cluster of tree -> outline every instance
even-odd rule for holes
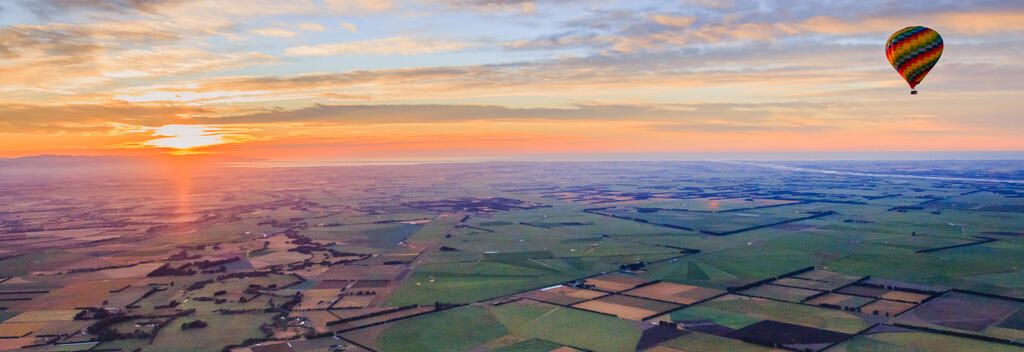
[[[218,267],[240,260],[239,257],[235,256],[230,258],[219,260],[212,261],[208,260],[204,260],[199,262],[192,263],[202,270],[212,269],[210,268]]]
[[[244,314],[261,312],[265,310],[261,308],[251,308],[249,309],[219,309],[215,311],[225,315]]]
[[[190,322],[186,322],[181,325],[181,330],[187,330],[191,329],[204,328],[208,326],[209,325],[205,322],[201,320],[195,320]]]
[[[441,302],[437,301],[434,303],[435,309],[436,310],[444,310],[459,307],[463,305],[461,304],[457,304],[445,302]]]
[[[125,339],[141,339],[152,338],[156,333],[160,329],[170,322],[175,317],[191,315],[195,312],[194,308],[169,315],[155,316],[133,315],[126,315],[122,314],[110,316],[101,319],[86,329],[87,333],[97,336],[100,342]],[[140,329],[135,329],[132,331],[123,333],[113,328],[115,325],[139,319],[156,319],[159,318],[170,318],[157,323],[153,330],[148,332]]]
[[[257,290],[266,288],[267,289],[275,289],[277,288],[277,284],[271,284],[265,287],[259,284],[250,284],[247,288]]]
[[[146,275],[149,277],[176,276],[190,276],[196,274],[197,272],[189,267],[191,263],[187,263],[177,268],[173,267],[168,263],[167,263]]]
[[[635,271],[640,269],[644,267],[645,265],[646,264],[642,261],[636,262],[638,263],[624,264],[620,265],[620,270],[624,270]]]
[[[359,256],[361,260],[365,254],[342,252],[329,247],[336,245],[332,242],[326,244],[313,241],[308,237],[295,233],[290,232],[285,235],[292,239],[291,243],[297,246],[294,248],[288,249],[288,251],[293,251],[305,254],[309,254],[316,251],[321,251],[330,253],[334,257],[340,257]]]
[[[326,325],[329,326],[335,325],[351,321],[354,321],[368,318],[392,313],[408,309],[418,307],[415,305],[409,305],[387,309],[367,314],[354,316],[333,321],[328,322]]]
[[[290,311],[301,302],[302,298],[301,292],[297,292],[292,296],[291,296],[289,300],[284,302],[278,306],[276,308],[283,313]],[[275,308],[274,300],[270,300],[270,305],[271,309]]]
[[[185,288],[186,291],[192,291],[199,290],[205,287],[206,285],[214,282],[214,280],[210,279],[205,279],[207,280],[202,280],[194,283]]]
[[[221,275],[217,276],[216,281],[222,281],[233,278],[237,278],[241,279],[253,277],[266,277],[271,273],[268,271],[251,271],[247,272],[238,272]]]
[[[189,256],[186,249],[181,249],[181,251],[168,257],[167,261],[168,260],[170,261],[185,260],[198,258],[200,256]]]
[[[204,297],[195,297],[191,299],[193,299],[197,301],[201,301],[205,302],[210,301],[214,302],[216,304],[222,304],[227,302],[228,301],[224,298]]]
[[[286,236],[292,239],[293,239],[292,244],[297,245],[307,245],[314,244],[313,240],[311,238],[295,233],[297,234],[289,234]]]
[[[106,266],[102,267],[84,268],[75,268],[67,271],[67,273],[76,273],[91,272],[112,269],[125,268],[134,266],[141,263],[128,263],[130,264],[114,265]]]
[[[119,314],[119,310],[110,310],[103,308],[86,307],[86,308],[82,310],[73,317],[74,320],[83,320],[104,319]]]
[[[149,277],[172,276],[190,276],[198,273],[193,267],[197,268],[204,273],[213,273],[226,272],[225,264],[231,263],[239,260],[238,256],[225,259],[212,261],[206,260],[186,263],[178,267],[174,267],[167,263],[147,275]],[[170,260],[193,259],[199,256],[189,257],[184,249],[179,253],[171,256]]]
[[[591,284],[587,284],[585,280],[578,280],[565,284],[570,287],[582,289],[591,289],[595,287],[595,285]]]

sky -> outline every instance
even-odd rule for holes
[[[1024,1],[909,0],[891,1],[757,0],[608,1],[534,0],[1,0],[0,5],[0,158],[47,154],[133,156],[202,155],[279,160],[354,160],[461,159],[561,155],[788,152],[959,151],[1024,151],[1024,55]],[[944,37],[945,53],[914,95],[885,58],[884,45],[890,34],[911,24],[932,27]]]

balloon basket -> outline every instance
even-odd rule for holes
[[[919,93],[915,90],[912,90],[911,93],[911,95],[916,95]]]

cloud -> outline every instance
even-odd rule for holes
[[[347,22],[339,22],[339,25],[343,27],[349,31],[353,33],[357,33],[359,31],[358,30],[357,26],[351,23]]]
[[[108,104],[71,104],[67,105],[7,104],[0,105],[0,115],[5,116],[3,123],[0,123],[0,134],[50,134],[73,133],[96,134],[121,133],[127,132],[124,126],[158,126],[175,122],[180,122],[186,117],[212,113],[208,108],[189,106],[154,106],[123,103],[110,103]],[[134,127],[127,130],[138,129]]]
[[[384,150],[403,155],[420,152],[437,157],[440,151],[459,149],[479,153],[484,150],[499,154],[527,151],[545,153],[575,150],[595,152],[629,151],[831,149],[908,147],[921,148],[948,147],[950,142],[979,147],[1020,147],[1013,137],[1021,132],[1020,126],[993,129],[991,124],[980,127],[922,112],[908,113],[890,100],[877,107],[856,103],[668,104],[584,104],[563,108],[514,108],[492,105],[421,104],[409,105],[315,105],[297,109],[274,109],[264,112],[227,115],[218,112],[187,107],[132,105],[0,106],[0,114],[19,117],[13,125],[0,124],[0,132],[7,138],[31,135],[40,140],[59,135],[59,146],[74,145],[96,148],[184,147],[203,146],[203,151],[267,157],[287,157],[301,150],[301,155],[365,153]],[[153,138],[159,128],[161,135],[169,139]],[[961,111],[969,116],[979,111]]]
[[[688,3],[692,5],[716,9],[727,9],[736,6],[735,2],[731,0],[689,0]]]
[[[680,123],[685,122],[696,129],[703,126],[716,130],[727,121],[737,124],[761,124],[778,112],[806,111],[813,108],[822,109],[824,105],[804,103],[760,104],[680,104],[658,105],[614,104],[581,104],[565,108],[513,108],[493,105],[443,104],[355,105],[329,105],[319,104],[291,110],[279,109],[253,113],[232,114],[201,107],[174,105],[146,105],[126,103],[103,104],[37,105],[23,104],[0,107],[0,113],[13,117],[8,124],[0,125],[0,133],[56,133],[76,130],[68,126],[90,126],[98,130],[108,130],[117,125],[152,127],[185,123],[192,124],[221,126],[286,123],[328,123],[353,126],[358,125],[407,124],[477,121],[617,121]]]
[[[688,16],[666,15],[653,15],[652,20],[656,23],[665,26],[681,28],[689,27],[691,25],[696,22],[697,18],[696,16]]]
[[[558,34],[529,40],[521,40],[503,43],[502,47],[508,50],[556,50],[583,47],[588,47],[611,43],[608,37],[591,34]]]
[[[299,46],[286,49],[285,54],[291,56],[321,56],[344,55],[411,55],[458,51],[476,45],[472,43],[444,41],[418,40],[406,37],[387,38],[334,44],[325,44],[310,46]]]
[[[1024,129],[1014,112],[1024,109],[1019,97],[1022,88],[1024,9],[1019,1],[909,1],[695,0],[670,3],[642,2],[489,0],[392,2],[360,1],[254,0],[230,7],[220,0],[26,0],[17,3],[50,19],[0,27],[0,152],[19,141],[23,146],[51,144],[105,147],[152,140],[152,127],[199,123],[218,130],[250,127],[252,140],[230,148],[262,143],[301,144],[295,135],[316,139],[326,149],[338,142],[352,148],[407,149],[412,145],[434,151],[461,137],[475,142],[501,139],[506,147],[540,141],[556,147],[622,145],[705,143],[722,148],[770,148],[775,140],[813,141],[804,147],[828,147],[829,139],[846,138],[844,145],[866,145],[884,138],[929,134],[929,143],[945,143],[944,138],[972,134],[1009,145]],[[889,67],[878,49],[889,33],[910,23],[932,26],[948,38],[947,53],[911,104],[905,85]],[[323,35],[312,35],[285,51],[287,61],[262,53],[279,51],[259,41],[233,41],[254,29],[270,36],[322,30],[323,14],[368,15],[363,30],[373,37],[342,43],[321,42]],[[416,55],[434,53],[457,53],[420,58],[385,57],[378,60],[306,60],[293,57],[333,55]],[[359,29],[342,17],[332,21],[354,33]],[[277,67],[235,70],[253,64],[281,64]],[[456,20],[459,26],[436,26]]]
[[[134,11],[149,12],[154,12],[160,9],[172,6],[176,6],[195,0],[17,0],[18,4],[39,16],[44,18],[48,18],[55,15],[78,11],[95,11],[118,12],[125,13]]]
[[[291,0],[287,1],[269,0],[247,0],[244,6],[227,6],[222,0],[15,0],[20,6],[44,18],[48,18],[56,15],[73,14],[84,12],[104,12],[109,13],[150,16],[159,15],[177,15],[210,16],[214,14],[225,16],[242,15],[264,15],[298,13],[315,13],[319,6],[311,0]]]
[[[321,32],[326,30],[326,29],[323,25],[316,23],[300,23],[296,26],[300,29],[306,31],[316,31]]]
[[[323,0],[328,8],[341,14],[352,15],[361,15],[384,11],[390,9],[393,5],[391,0]]]
[[[567,108],[513,108],[491,105],[412,104],[406,105],[330,105],[316,104],[310,107],[292,110],[277,110],[246,115],[194,118],[192,123],[226,125],[239,124],[296,123],[327,123],[344,125],[419,124],[476,121],[608,121],[659,122],[662,130],[677,130],[683,127],[691,131],[717,131],[776,130],[785,129],[838,127],[811,123],[808,114],[798,118],[800,112],[826,108],[825,105],[809,103],[783,103],[779,104],[670,104],[666,105],[582,104]]]
[[[135,49],[122,51],[104,60],[108,71],[101,74],[107,77],[123,78],[128,77],[160,77],[212,71],[275,62],[275,58],[269,55],[255,52],[216,54],[197,49],[165,47],[148,50]]]
[[[901,92],[903,83],[888,65],[875,42],[820,41],[813,37],[779,42],[753,42],[740,46],[722,46],[697,49],[683,48],[668,52],[606,53],[585,57],[574,57],[500,64],[325,72],[290,75],[228,76],[179,81],[120,89],[115,92],[119,100],[158,103],[165,101],[194,104],[202,103],[263,102],[298,104],[316,102],[327,92],[368,98],[379,102],[496,101],[527,101],[534,105],[563,106],[578,99],[605,99],[609,97],[681,101],[733,99],[737,100],[845,99],[871,103],[871,99],[859,100],[866,96],[884,96],[884,92]],[[1015,79],[1024,65],[1015,51],[1024,41],[1002,42],[961,43],[948,48],[949,53],[925,83],[925,88],[954,92],[1001,92],[1024,89],[1024,80]]]
[[[52,23],[44,25],[14,25],[0,28],[0,51],[7,53],[3,58],[10,59],[37,54],[50,55],[68,55],[90,50],[127,44],[136,45],[172,42],[181,39],[183,35],[191,34],[195,32],[181,31],[169,24],[139,20],[84,24]],[[216,27],[206,29],[216,30]]]
[[[330,99],[335,100],[372,100],[372,98],[368,96],[364,95],[355,95],[347,94],[332,92],[319,93],[318,97]]]
[[[160,101],[179,94],[182,98],[168,100],[193,103],[237,99],[275,101],[290,99],[314,98],[326,91],[371,97],[375,100],[467,99],[485,97],[533,96],[558,97],[585,96],[592,94],[623,94],[635,89],[666,89],[675,90],[717,87],[721,89],[753,86],[768,87],[787,85],[789,92],[797,92],[797,86],[812,90],[819,89],[816,85],[826,83],[838,86],[892,80],[884,65],[877,72],[835,71],[834,66],[842,62],[856,62],[864,57],[856,47],[825,47],[815,46],[792,52],[787,47],[761,51],[760,57],[751,58],[748,51],[739,48],[714,54],[696,55],[690,53],[645,57],[627,55],[561,59],[548,61],[490,65],[373,70],[276,76],[223,77],[120,89],[117,97],[130,101]],[[808,62],[792,59],[816,54],[823,59],[808,67]],[[744,69],[723,69],[718,67],[749,65]],[[765,94],[776,95],[782,92],[765,91]]]
[[[971,35],[982,35],[1020,31],[1024,31],[1024,11],[995,13],[987,12],[947,12],[916,16],[916,19],[883,16],[866,18],[857,20],[846,20],[835,17],[825,16],[817,16],[791,26],[803,32],[845,35],[868,33],[887,33],[905,27],[907,23],[922,23],[947,33],[955,33]]]
[[[263,28],[250,30],[250,34],[251,33],[263,36],[278,37],[291,37],[297,34],[296,32],[280,28],[270,27],[266,27],[268,28]]]
[[[961,2],[952,2],[935,4],[920,2],[860,2],[824,3],[800,1],[749,1],[745,0],[719,4],[702,3],[685,5],[676,9],[644,13],[643,9],[623,10],[591,9],[578,17],[564,23],[560,31],[530,39],[519,39],[502,44],[506,49],[555,50],[590,48],[593,53],[615,51],[629,53],[650,53],[677,50],[681,48],[707,48],[711,46],[742,46],[754,42],[771,42],[795,38],[811,42],[821,40],[824,34],[849,39],[864,39],[874,35],[885,36],[912,23],[929,26],[944,34],[956,34],[972,36],[986,36],[1024,31],[1024,6],[1011,2],[994,2],[984,5]],[[723,12],[719,5],[727,5],[728,12]]]
[[[530,13],[536,10],[538,1],[532,0],[435,0],[435,2],[442,3],[454,9],[484,12],[488,12],[509,11],[521,13]],[[549,1],[553,3],[558,1]]]
[[[117,79],[130,78],[149,78],[196,74],[275,62],[277,58],[257,52],[215,53],[195,48],[186,48],[170,45],[156,46],[144,49],[111,50],[97,45],[64,43],[59,45],[45,45],[36,50],[29,51],[24,49],[0,67],[0,76],[5,77],[0,82],[0,89],[48,89],[52,94],[66,90],[73,92],[83,90]]]

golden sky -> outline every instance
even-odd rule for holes
[[[256,0],[233,2],[211,0],[11,0],[0,7],[0,158],[41,154],[126,155],[202,154],[282,160],[334,160],[491,158],[512,155],[705,152],[936,151],[1024,150],[1024,101],[1024,3],[1017,1],[859,1],[685,0],[681,1],[447,0]],[[883,46],[890,33],[912,24],[935,28],[946,39],[943,57],[914,95],[885,59]]]

